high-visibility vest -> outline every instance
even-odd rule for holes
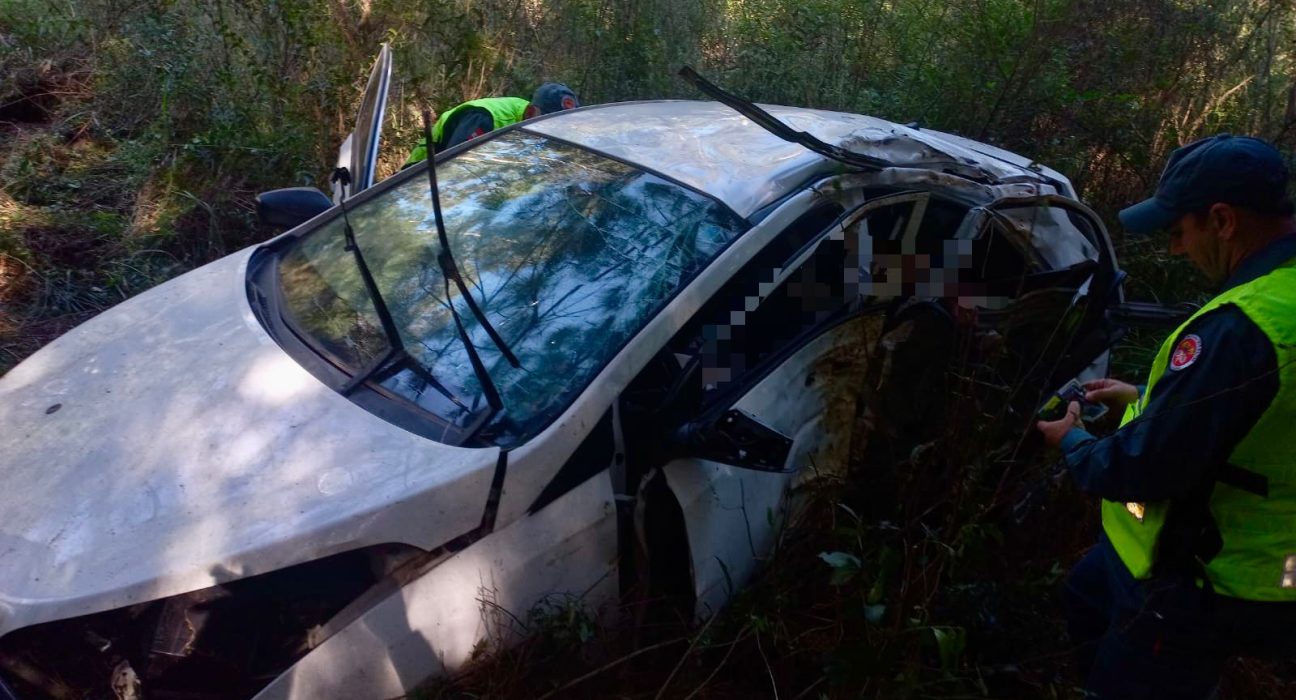
[[[432,136],[435,144],[442,144],[445,134],[445,127],[453,116],[464,109],[474,107],[484,109],[492,115],[493,129],[499,129],[524,120],[526,108],[531,104],[526,99],[513,97],[492,97],[467,101],[444,112],[439,116],[432,129]],[[417,146],[411,153],[405,164],[406,166],[427,159],[427,145],[421,138]]]
[[[1216,481],[1207,507],[1222,540],[1222,547],[1200,570],[1218,594],[1258,601],[1296,601],[1296,258],[1265,275],[1224,292],[1202,307],[1164,342],[1151,367],[1144,395],[1126,410],[1121,427],[1136,419],[1144,410],[1169,365],[1180,335],[1195,318],[1226,304],[1233,304],[1261,329],[1275,350],[1280,388],[1270,405],[1230,454],[1227,465],[1212,465],[1248,476],[1268,489],[1266,493],[1232,480]],[[1103,530],[1134,578],[1150,578],[1157,562],[1159,539],[1173,502],[1121,503],[1104,500],[1101,507]],[[1208,396],[1198,404],[1176,410],[1213,410]],[[1216,348],[1204,347],[1198,351],[1210,352]]]

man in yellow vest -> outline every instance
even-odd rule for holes
[[[1059,447],[1078,486],[1101,497],[1102,533],[1098,544],[1071,571],[1064,592],[1069,628],[1078,648],[1087,691],[1099,698],[1210,698],[1227,660],[1237,655],[1283,657],[1296,655],[1296,239],[1284,160],[1272,146],[1258,139],[1221,134],[1177,149],[1170,157],[1153,198],[1121,211],[1120,219],[1129,233],[1169,232],[1171,253],[1185,256],[1223,290],[1164,341],[1143,388],[1109,379],[1088,383],[1086,399],[1125,409],[1119,431],[1100,439],[1081,429],[1078,404],[1071,403],[1067,418],[1037,425],[1048,443]]]
[[[579,101],[571,90],[563,84],[548,82],[541,85],[535,92],[530,102],[522,98],[510,97],[481,98],[463,103],[442,113],[433,127],[434,152],[439,152],[487,133],[540,115],[580,107]],[[421,137],[403,167],[408,167],[427,158],[427,143]]]

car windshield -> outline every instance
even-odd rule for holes
[[[712,200],[636,167],[521,130],[495,137],[436,166],[447,236],[464,278],[487,317],[521,361],[519,370],[508,365],[456,292],[451,298],[502,397],[504,408],[481,433],[481,438],[506,447],[531,437],[558,416],[632,336],[699,271],[745,229],[746,223]],[[462,430],[486,404],[455,326],[436,256],[439,247],[426,178],[414,177],[349,210],[356,238],[410,354],[427,371],[415,372],[407,366],[374,378],[371,387],[388,396],[415,404],[446,426]],[[289,323],[315,349],[351,375],[387,351],[388,343],[351,253],[346,251],[341,215],[298,240],[278,261],[283,303]],[[429,380],[438,380],[454,398],[449,400]]]

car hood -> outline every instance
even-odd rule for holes
[[[243,283],[251,248],[167,282],[104,313],[54,341],[0,379],[0,635],[31,624],[105,610],[197,589],[370,544],[397,541],[429,549],[475,528],[481,520],[499,450],[455,448],[417,437],[368,413],[313,378],[278,347],[252,316]]]

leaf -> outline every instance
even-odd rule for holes
[[[879,557],[878,568],[878,573],[872,585],[866,595],[866,602],[870,604],[878,604],[883,600],[889,582],[893,577],[899,566],[899,554],[890,546],[884,547]]]
[[[886,608],[886,604],[865,605],[865,620],[871,624],[880,624],[885,614]]]
[[[844,552],[837,551],[835,552],[821,552],[818,557],[830,566],[834,568],[841,568],[851,566],[858,568],[861,566],[861,561],[854,555]]]
[[[857,576],[862,568],[862,561],[857,557],[848,553],[838,551],[836,552],[821,552],[818,557],[834,569],[828,584],[835,586],[843,585]]]
[[[961,627],[930,627],[937,645],[940,658],[941,667],[944,672],[951,673],[959,666],[959,660],[966,648],[966,630]]]

